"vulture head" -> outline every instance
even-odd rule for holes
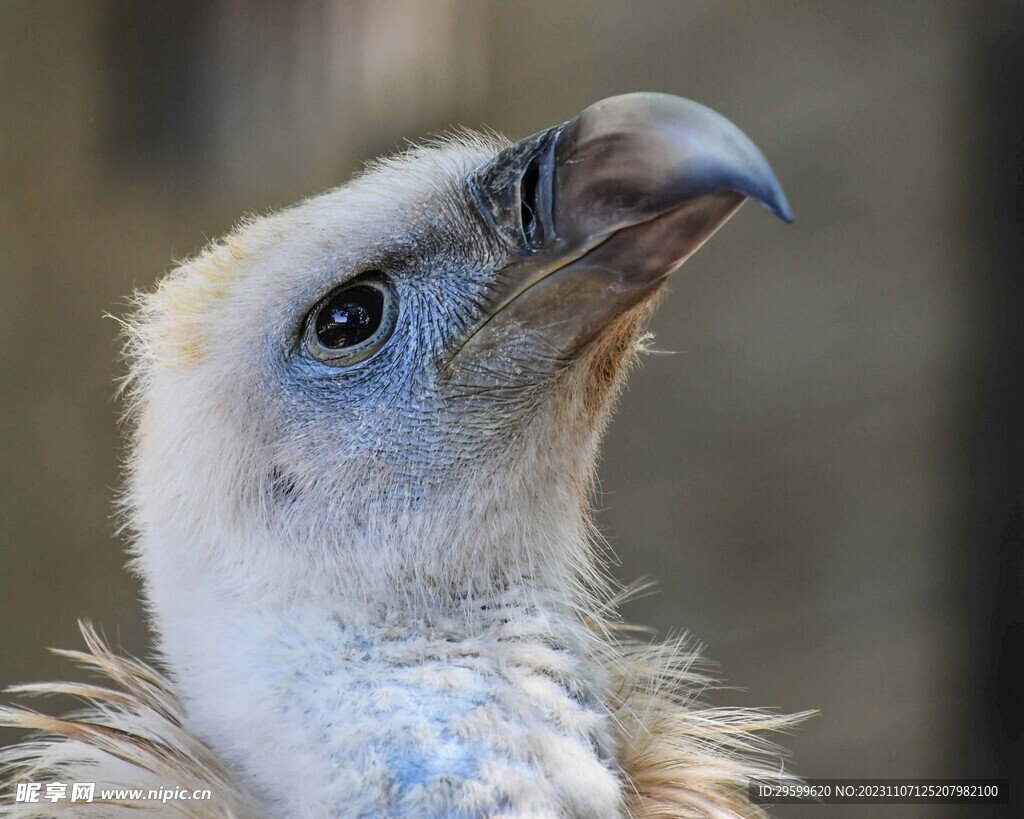
[[[231,594],[252,599],[355,595],[372,605],[402,600],[420,608],[476,599],[524,580],[559,591],[591,565],[586,513],[597,445],[626,362],[639,347],[642,325],[668,276],[751,196],[788,220],[788,206],[768,164],[750,140],[726,119],[695,103],[666,95],[634,94],[598,102],[570,121],[513,144],[476,136],[455,138],[378,163],[349,185],[249,224],[170,276],[143,300],[131,346],[138,420],[129,491],[141,567],[160,626],[175,606],[191,606],[189,587],[213,573]]]
[[[375,164],[348,185],[242,226],[144,294],[129,325],[130,399],[134,422],[125,505],[137,538],[133,549],[162,654],[189,728],[270,814],[312,816],[609,816],[673,810],[658,802],[674,792],[696,812],[732,802],[744,767],[729,762],[728,749],[750,748],[733,727],[715,734],[681,688],[688,656],[675,649],[630,649],[610,634],[615,616],[588,512],[597,448],[625,367],[642,345],[645,321],[668,277],[750,197],[790,221],[786,200],[765,158],[739,128],[697,103],[666,95],[634,94],[600,101],[567,122],[512,144],[493,136],[459,135]]]

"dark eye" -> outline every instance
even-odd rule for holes
[[[307,320],[305,336],[307,348],[314,357],[326,363],[345,366],[364,360],[378,350],[392,333],[397,315],[397,304],[392,288],[381,276],[370,274],[351,281],[329,295],[314,308]]]
[[[373,335],[380,326],[385,302],[385,295],[377,288],[366,285],[357,285],[344,290],[334,295],[320,310],[316,317],[315,328],[318,341],[325,347],[332,349],[340,349],[354,346],[365,341]]]

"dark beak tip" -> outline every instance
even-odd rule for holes
[[[771,196],[758,200],[760,204],[778,217],[787,224],[791,224],[796,220],[786,196],[780,187],[776,186]]]

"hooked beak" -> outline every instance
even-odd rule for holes
[[[750,196],[787,222],[793,221],[786,198],[767,161],[750,139],[727,119],[698,103],[666,94],[638,93],[603,99],[569,121],[515,143],[468,176],[468,190],[484,218],[509,247],[509,261],[496,275],[482,321],[470,331],[450,364],[454,368],[476,369],[470,363],[502,354],[517,359],[532,345],[548,359],[571,360],[610,322],[657,292],[667,277],[707,240]]]

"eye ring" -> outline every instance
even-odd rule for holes
[[[381,273],[374,272],[359,276],[345,283],[329,293],[314,306],[305,319],[303,337],[306,349],[313,358],[331,366],[347,367],[365,360],[377,352],[389,339],[397,323],[398,301],[392,285]]]

